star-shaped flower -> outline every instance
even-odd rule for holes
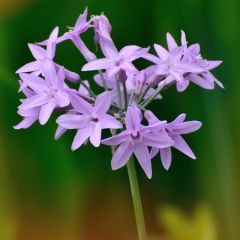
[[[161,129],[167,122],[160,122],[148,126],[144,126],[141,124],[142,118],[142,114],[137,106],[129,106],[125,118],[126,130],[115,136],[109,138],[102,141],[103,144],[108,145],[120,145],[117,150],[112,159],[112,169],[115,170],[120,168],[127,164],[132,154],[134,154],[141,166],[145,172],[148,178],[152,178],[151,156],[147,147],[164,148],[169,147],[173,145],[174,141],[165,133],[160,133],[162,132],[155,133],[155,129]]]
[[[161,129],[159,129],[159,132],[163,132],[167,134],[173,139],[174,143],[173,145],[165,148],[159,147],[161,148],[157,148],[153,147],[151,151],[151,158],[155,157],[158,153],[160,150],[160,155],[162,163],[165,169],[167,170],[170,168],[172,160],[172,156],[171,149],[172,147],[179,150],[180,151],[186,155],[193,159],[197,159],[196,158],[194,154],[186,142],[181,135],[182,135],[194,132],[198,130],[199,130],[202,125],[202,123],[198,121],[188,121],[184,122],[186,116],[185,114],[181,114],[172,122],[165,125],[165,127]],[[148,120],[149,124],[155,124],[159,122],[161,122],[151,111],[147,111],[145,114],[146,119]]]
[[[66,129],[77,129],[77,133],[72,144],[72,150],[77,150],[88,138],[90,141],[96,148],[100,146],[102,130],[105,129],[117,129],[122,128],[122,124],[118,121],[112,116],[107,113],[110,107],[111,103],[111,95],[109,92],[105,92],[97,96],[94,107],[89,103],[77,95],[72,93],[71,98],[71,103],[73,107],[74,113],[68,113],[61,116],[57,119],[57,123],[62,127]]]
[[[46,49],[43,48],[35,44],[28,44],[30,50],[33,56],[36,60],[25,65],[19,69],[18,69],[16,73],[20,74],[21,73],[33,73],[37,76],[41,74],[44,75],[44,65],[45,61],[53,61],[53,60],[55,56],[57,42],[59,29],[57,26],[51,33],[46,45],[47,45]],[[73,82],[75,82],[79,80],[79,75],[66,69],[64,69],[64,73],[67,79]],[[58,71],[59,69],[63,67],[56,63],[54,63],[55,66]]]
[[[60,108],[67,107],[70,103],[69,94],[69,90],[64,83],[64,71],[61,67],[57,74],[55,67],[51,61],[45,61],[44,66],[44,72],[45,80],[33,74],[28,74],[24,73],[20,74],[20,76],[25,86],[31,89],[35,93],[23,100],[21,105],[19,107],[19,111],[27,112],[28,111],[32,112],[36,108],[40,108],[39,116],[39,120],[42,125],[46,124],[55,108]]]

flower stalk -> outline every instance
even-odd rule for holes
[[[131,191],[133,202],[134,209],[137,228],[139,240],[147,240],[147,236],[146,229],[145,221],[143,211],[142,203],[140,194],[139,187],[136,170],[135,166],[134,159],[135,158],[131,157],[127,165],[129,179],[130,183]]]

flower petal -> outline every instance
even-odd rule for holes
[[[129,132],[125,131],[124,131],[119,134],[109,138],[102,140],[102,144],[107,145],[118,145],[123,142],[127,140],[129,136]]]
[[[129,106],[127,111],[125,119],[126,127],[128,130],[133,131],[138,130],[141,126],[142,114],[141,112],[137,106]]]
[[[22,103],[19,107],[19,108],[24,109],[29,109],[41,106],[47,103],[49,100],[48,96],[45,94],[39,94],[35,95],[31,97],[24,99]]]
[[[111,105],[112,95],[112,93],[107,91],[108,92],[105,92],[97,96],[94,108],[94,112],[98,115],[101,115],[106,113],[109,109]]]
[[[91,133],[91,129],[88,127],[81,129],[78,130],[76,135],[74,139],[72,144],[71,149],[74,151],[81,147],[84,142],[88,139]]]
[[[58,118],[56,122],[62,127],[66,129],[82,129],[87,127],[89,123],[83,115],[69,114],[65,114],[59,117]]]
[[[166,134],[154,133],[146,133],[142,136],[143,142],[143,144],[147,146],[159,148],[164,148],[169,147],[173,145],[174,145],[174,141]]]
[[[130,158],[133,152],[133,147],[131,143],[127,141],[127,142],[122,143],[118,148],[112,159],[111,164],[113,170],[116,170],[126,165]]]
[[[92,105],[90,104],[82,98],[79,96],[75,94],[71,94],[70,97],[70,99],[71,103],[75,110],[76,110],[81,113],[85,114],[89,114],[92,113],[93,109]]]
[[[177,149],[186,155],[193,159],[197,159],[196,158],[194,154],[186,142],[181,136],[176,136],[178,137],[174,137],[174,139],[175,143],[173,147]]]
[[[35,44],[28,44],[28,46],[33,56],[36,60],[44,60],[47,56],[47,54],[46,50],[39,46]]]
[[[155,51],[156,51],[159,57],[162,61],[166,61],[169,57],[169,52],[164,48],[160,45],[156,44],[154,44]]]
[[[101,58],[103,59],[98,59],[88,63],[83,66],[82,71],[87,71],[100,70],[107,69],[111,68],[115,66],[115,62],[111,59],[105,58]]]
[[[16,71],[17,74],[22,73],[30,72],[39,71],[37,70],[41,69],[41,63],[37,61],[32,61],[34,62],[31,62],[25,65]]]
[[[58,27],[54,28],[54,29],[50,35],[49,39],[47,43],[47,56],[51,59],[53,59],[55,55],[57,40],[59,31],[59,27]]]
[[[55,107],[56,107],[56,103],[52,100],[50,101],[41,107],[40,113],[39,116],[39,121],[41,125],[42,125],[46,124],[50,117]]]
[[[139,163],[149,179],[153,178],[152,177],[152,167],[151,160],[148,148],[142,144],[137,144],[139,145],[135,145],[134,149],[134,153]]]
[[[183,123],[177,124],[176,124],[170,129],[176,134],[186,134],[194,132],[200,129],[202,125],[202,123],[198,121],[188,121]]]
[[[167,40],[168,48],[170,51],[178,47],[178,46],[175,40],[171,34],[169,33],[167,33]]]
[[[101,125],[98,121],[98,123],[96,123],[91,126],[91,130],[90,141],[93,145],[95,147],[99,147],[101,142],[101,136],[102,130]]]
[[[164,148],[160,149],[160,153],[161,159],[163,165],[166,170],[170,170],[169,169],[171,165],[172,159],[172,154],[170,146],[169,148]]]
[[[112,116],[106,114],[102,116],[100,122],[101,120],[101,125],[102,129],[119,129],[123,127],[121,123]]]

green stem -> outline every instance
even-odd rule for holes
[[[126,83],[124,80],[123,84],[123,88],[124,98],[124,109],[127,110],[128,106],[128,97]]]
[[[137,175],[135,167],[135,165],[133,157],[131,157],[129,161],[127,166],[130,184],[133,202],[134,208],[135,216],[137,227],[138,232],[139,240],[147,240],[147,235],[146,230],[144,217],[141,199],[138,182]]]

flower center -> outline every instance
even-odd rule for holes
[[[99,119],[97,118],[93,118],[95,117],[91,118],[91,121],[95,123],[99,122]]]

